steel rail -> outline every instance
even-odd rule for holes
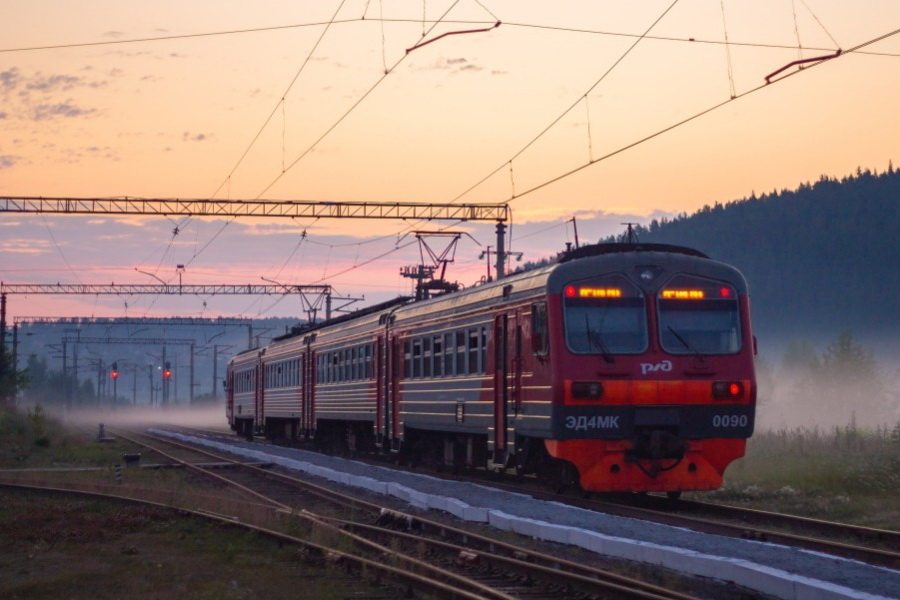
[[[198,467],[175,457],[146,442],[139,441],[132,435],[123,434],[120,428],[109,428],[110,431],[116,431],[115,435],[131,442],[148,448],[170,459],[185,465],[188,469],[236,488],[242,492],[269,504],[282,513],[296,516],[320,527],[328,527],[331,531],[356,544],[364,546],[378,555],[392,561],[404,564],[408,570],[416,569],[429,577],[434,578],[455,589],[471,594],[473,598],[504,600],[514,600],[514,597],[472,579],[436,566],[394,549],[378,544],[330,524],[310,511],[295,511],[292,507],[233,480],[203,468]],[[147,434],[137,434],[169,444],[170,440]],[[172,445],[196,451],[196,448],[177,442]],[[254,470],[268,476],[268,471],[251,467],[246,467]],[[245,463],[235,462],[245,467]]]
[[[738,524],[719,521],[706,518],[675,513],[679,502],[659,498],[661,507],[656,509],[636,505],[634,500],[621,501],[571,497],[529,486],[492,481],[482,477],[460,477],[465,481],[476,481],[481,484],[516,493],[526,492],[537,499],[559,502],[582,508],[619,516],[650,521],[716,535],[776,543],[830,554],[900,570],[900,552],[871,547],[859,546],[828,539],[818,538],[769,529],[754,528],[742,523]],[[781,514],[781,527],[789,523],[798,528],[810,520]],[[854,526],[834,523],[834,530],[847,534]],[[747,513],[738,514],[742,509],[735,507],[735,511],[730,518],[746,518]]]
[[[560,557],[529,550],[463,529],[400,511],[386,510],[383,506],[340,493],[332,489],[278,472],[256,468],[263,476],[280,479],[293,485],[302,486],[304,490],[317,495],[330,502],[340,503],[349,508],[367,511],[375,515],[387,515],[418,530],[435,532],[440,537],[451,539],[478,552],[477,559],[485,562],[497,559],[498,563],[515,567],[515,563],[505,563],[510,558],[527,563],[532,569],[530,574],[545,573],[548,579],[566,582],[574,587],[604,596],[611,594],[624,595],[629,598],[691,600],[692,596],[626,576],[567,560]],[[185,447],[218,460],[235,460],[226,456],[167,438],[161,438],[165,442]],[[227,436],[225,432],[211,432],[218,435]],[[359,523],[358,527],[364,528],[372,526]],[[178,428],[189,432],[192,428]]]
[[[620,501],[583,498],[574,498],[520,483],[510,484],[481,475],[448,477],[440,473],[430,473],[435,477],[473,482],[516,493],[525,491],[538,499],[561,502],[582,508],[620,516],[641,519],[723,536],[777,543],[835,555],[900,570],[900,532],[862,527],[779,513],[771,513],[718,504],[710,505],[679,500],[674,502],[663,498],[643,497],[644,504],[653,503],[657,509],[637,505],[635,497]],[[871,541],[887,543],[888,549],[853,544],[767,528],[753,528],[747,524],[756,522],[803,531],[813,530],[822,535],[844,539],[854,536]],[[718,521],[703,517],[674,513],[681,505],[708,516],[717,514],[721,517],[742,522],[737,524]],[[402,469],[395,465],[390,468]]]

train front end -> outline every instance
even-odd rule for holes
[[[751,331],[746,280],[737,270],[688,249],[650,245],[619,245],[616,250],[594,250],[597,254],[562,262],[548,281],[549,310],[560,326],[551,329],[555,357],[552,438],[545,441],[548,454],[576,466],[583,489],[591,491],[666,492],[675,497],[683,491],[719,489],[727,465],[744,454],[747,439],[753,432],[755,412],[754,338]]]

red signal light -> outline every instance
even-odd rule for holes
[[[575,287],[570,285],[571,286],[566,286],[565,290],[564,291],[566,297],[575,297],[577,292],[576,288]]]
[[[731,297],[731,292],[730,288],[726,287],[721,287],[720,290],[720,296],[723,298],[727,298]]]
[[[117,379],[119,375],[118,372],[119,371],[112,370],[110,374],[111,379]]]
[[[171,371],[167,370],[164,370],[163,373],[163,377],[167,379],[171,377]]]

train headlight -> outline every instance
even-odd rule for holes
[[[574,381],[571,386],[571,394],[573,398],[583,398],[598,399],[602,397],[604,390],[601,382],[582,382]]]
[[[717,381],[712,384],[712,394],[714,399],[719,400],[736,400],[744,398],[744,384],[739,381]]]

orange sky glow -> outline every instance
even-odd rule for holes
[[[721,0],[576,1],[553,3],[511,0],[182,2],[177,1],[8,2],[0,26],[0,196],[116,196],[346,201],[509,202],[514,214],[512,248],[532,260],[550,255],[574,239],[569,218],[576,217],[582,242],[619,232],[623,221],[639,222],[816,180],[822,175],[845,176],[860,167],[882,170],[898,157],[900,89],[900,33],[847,52],[900,28],[900,3],[885,0]],[[213,219],[68,217],[5,214],[0,221],[0,278],[6,283],[154,283],[148,274],[174,282],[176,265],[185,264],[185,283],[243,283],[268,278],[295,283],[332,283],[343,294],[377,300],[410,291],[398,268],[420,258],[408,230],[448,226],[472,235],[461,239],[451,277],[470,285],[487,271],[478,254],[493,241],[493,226],[356,221],[227,221]],[[290,300],[205,298],[176,300],[37,296],[10,302],[11,315],[237,314],[272,316],[300,314]],[[793,66],[766,86],[764,78],[792,61],[832,54],[839,48],[843,56],[802,69]],[[413,46],[444,34],[483,28],[489,31],[450,35],[410,51]]]

